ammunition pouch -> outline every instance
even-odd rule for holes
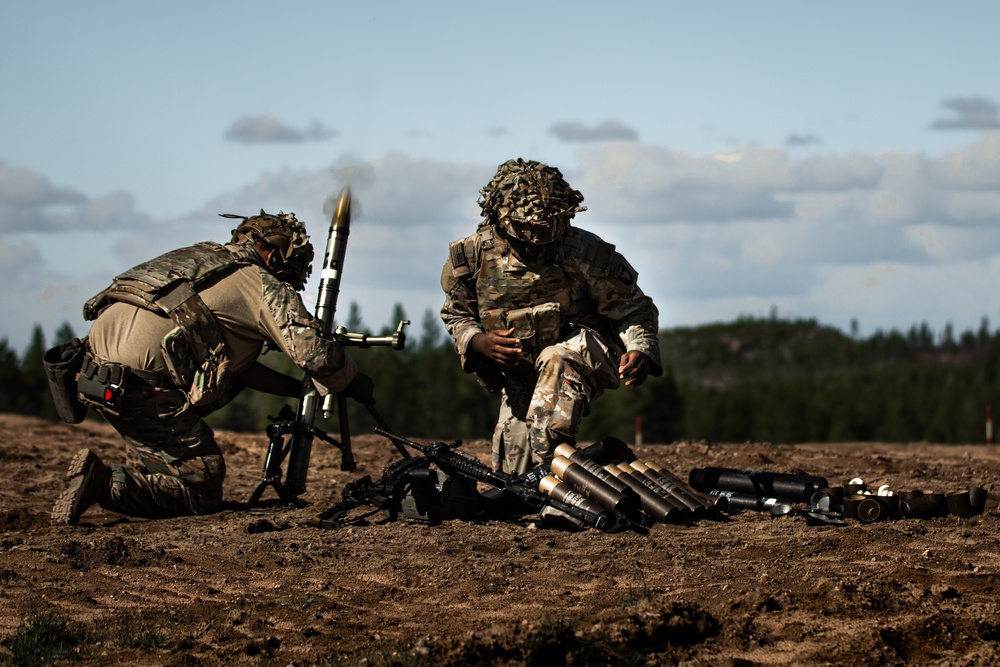
[[[506,312],[507,328],[513,328],[513,336],[520,340],[523,355],[527,361],[533,364],[541,351],[545,348],[558,342],[561,330],[560,304],[556,301],[535,306],[517,309]]]
[[[215,243],[204,243],[168,253],[117,276],[111,286],[88,301],[84,309],[85,319],[94,319],[113,302],[119,301],[168,316],[175,326],[160,343],[171,381],[184,393],[192,406],[204,408],[223,404],[231,393],[231,361],[226,353],[221,330],[212,313],[197,292],[197,286],[251,262],[226,248]]]
[[[86,354],[86,339],[75,339],[49,349],[43,356],[43,366],[57,415],[64,423],[77,424],[83,421],[87,412],[87,406],[80,402],[77,395],[77,377],[83,365]]]
[[[85,354],[77,382],[77,399],[82,405],[93,407],[116,416],[120,414],[124,395],[126,390],[127,368],[123,364],[98,362],[91,354]]]
[[[167,375],[151,371],[136,370],[122,364],[98,361],[90,354],[85,354],[75,383],[76,399],[85,407],[93,407],[114,415],[120,415],[125,397],[140,388],[177,389],[171,378]]]

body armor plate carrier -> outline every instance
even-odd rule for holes
[[[89,300],[84,307],[84,317],[88,320],[96,319],[112,302],[119,301],[169,316],[175,326],[162,340],[161,347],[171,380],[187,395],[191,405],[200,406],[215,402],[230,383],[231,361],[226,352],[221,332],[213,315],[196,291],[200,284],[251,263],[250,257],[242,257],[217,243],[207,242],[169,252],[137,266],[117,276],[109,287]]]

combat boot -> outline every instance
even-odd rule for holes
[[[77,453],[69,467],[66,477],[69,483],[66,489],[56,501],[51,514],[53,521],[60,524],[76,525],[81,515],[91,506],[107,499],[110,495],[110,469],[101,461],[99,457],[88,449],[82,449]]]

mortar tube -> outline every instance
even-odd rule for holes
[[[689,476],[689,484],[700,491],[725,490],[765,497],[773,497],[786,498],[796,502],[808,502],[814,492],[829,485],[826,479],[813,476],[740,469],[708,467],[692,469]]]
[[[553,475],[549,475],[540,481],[539,490],[557,500],[572,506],[578,507],[594,514],[608,517],[612,514],[608,509],[592,501],[576,491],[568,484]]]
[[[691,514],[691,510],[682,502],[664,489],[648,476],[632,467],[629,464],[621,463],[616,466],[625,474],[630,475],[644,485],[654,493],[661,497],[676,508],[680,514],[686,515]]]
[[[567,444],[559,444],[554,451],[555,455],[562,456],[579,465],[603,481],[609,486],[631,500],[636,507],[642,505],[639,496],[628,484],[618,479],[616,475],[611,473],[594,460],[590,459],[581,451]]]
[[[728,509],[728,503],[725,497],[704,493],[696,489],[676,475],[656,462],[650,461],[646,461],[648,466],[688,492],[692,497],[696,499],[709,510],[716,510],[724,512]]]
[[[622,513],[638,510],[637,503],[613,488],[600,478],[563,456],[555,456],[550,463],[550,467],[553,474],[583,495],[604,507]]]
[[[680,513],[676,506],[668,502],[666,498],[662,497],[644,484],[637,478],[613,465],[608,464],[605,469],[635,491],[639,497],[643,511],[651,520],[665,523],[670,521]]]
[[[673,498],[685,505],[688,509],[697,514],[705,512],[707,508],[706,504],[702,502],[696,497],[691,494],[686,488],[673,482],[661,473],[642,461],[632,461],[630,466],[646,476],[668,493]]]

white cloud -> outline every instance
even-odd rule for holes
[[[634,141],[638,139],[638,132],[618,121],[612,120],[606,120],[592,127],[578,122],[562,122],[554,124],[550,129],[550,134],[565,142],[592,142],[615,141]]]
[[[928,177],[936,187],[960,190],[1000,190],[1000,132],[985,132],[977,142],[958,150],[953,151],[928,165]]]
[[[786,144],[790,146],[804,146],[817,145],[822,143],[821,139],[815,135],[811,134],[791,134],[786,139]]]
[[[724,221],[763,219],[791,219],[795,213],[795,203],[791,196],[800,193],[873,189],[881,179],[881,169],[872,159],[862,157],[793,159],[784,151],[777,149],[749,148],[725,153],[701,155],[636,144],[612,144],[586,149],[579,153],[581,181],[578,187],[595,207],[615,211],[620,218],[637,222]]]
[[[271,114],[244,116],[234,121],[225,134],[226,139],[241,143],[298,143],[302,142],[324,140],[336,135],[334,130],[324,127],[319,121],[315,121],[304,129],[295,128],[282,122]]]
[[[25,168],[9,166],[0,162],[0,236],[28,232],[51,232],[81,229],[91,230],[121,228],[147,224],[148,217],[136,211],[133,198],[128,193],[117,193],[92,199],[72,188],[54,186],[45,176]]]
[[[993,130],[1000,129],[1000,107],[990,99],[980,96],[951,98],[943,101],[942,106],[955,113],[955,117],[939,119],[930,124],[932,129],[941,130]]]
[[[0,206],[29,208],[68,204],[77,204],[86,200],[83,194],[73,189],[56,187],[44,176],[28,169],[10,166],[0,161]]]
[[[939,328],[947,321],[974,327],[983,315],[992,315],[991,293],[1000,278],[1000,179],[989,180],[1000,145],[996,135],[984,134],[974,143],[939,158],[903,153],[797,158],[780,149],[754,148],[700,155],[619,141],[581,150],[575,163],[557,165],[585,196],[588,208],[575,222],[613,242],[639,271],[640,284],[661,308],[663,326],[689,325],[753,314],[766,315],[774,305],[781,314],[817,318],[846,328],[855,316],[867,327],[902,328],[926,319]],[[273,171],[183,217],[134,227],[124,221],[143,219],[124,194],[89,201],[81,195],[61,207],[73,220],[62,220],[42,204],[47,196],[32,195],[35,209],[46,213],[47,228],[61,234],[35,235],[27,245],[13,234],[0,258],[0,278],[22,290],[3,303],[9,329],[16,327],[25,342],[42,303],[49,319],[65,312],[75,318],[83,301],[120,271],[165,250],[200,240],[227,240],[233,224],[218,213],[252,214],[260,209],[293,211],[306,223],[321,256],[329,221],[323,203],[350,184],[356,204],[338,312],[357,301],[369,327],[383,327],[398,302],[415,322],[441,307],[439,276],[449,242],[472,232],[479,220],[478,191],[493,173],[495,165],[422,160],[398,152],[365,161],[342,159],[329,169]],[[46,193],[45,178],[22,169],[16,176],[36,184],[35,192]],[[304,296],[311,304],[317,284],[315,272]]]

